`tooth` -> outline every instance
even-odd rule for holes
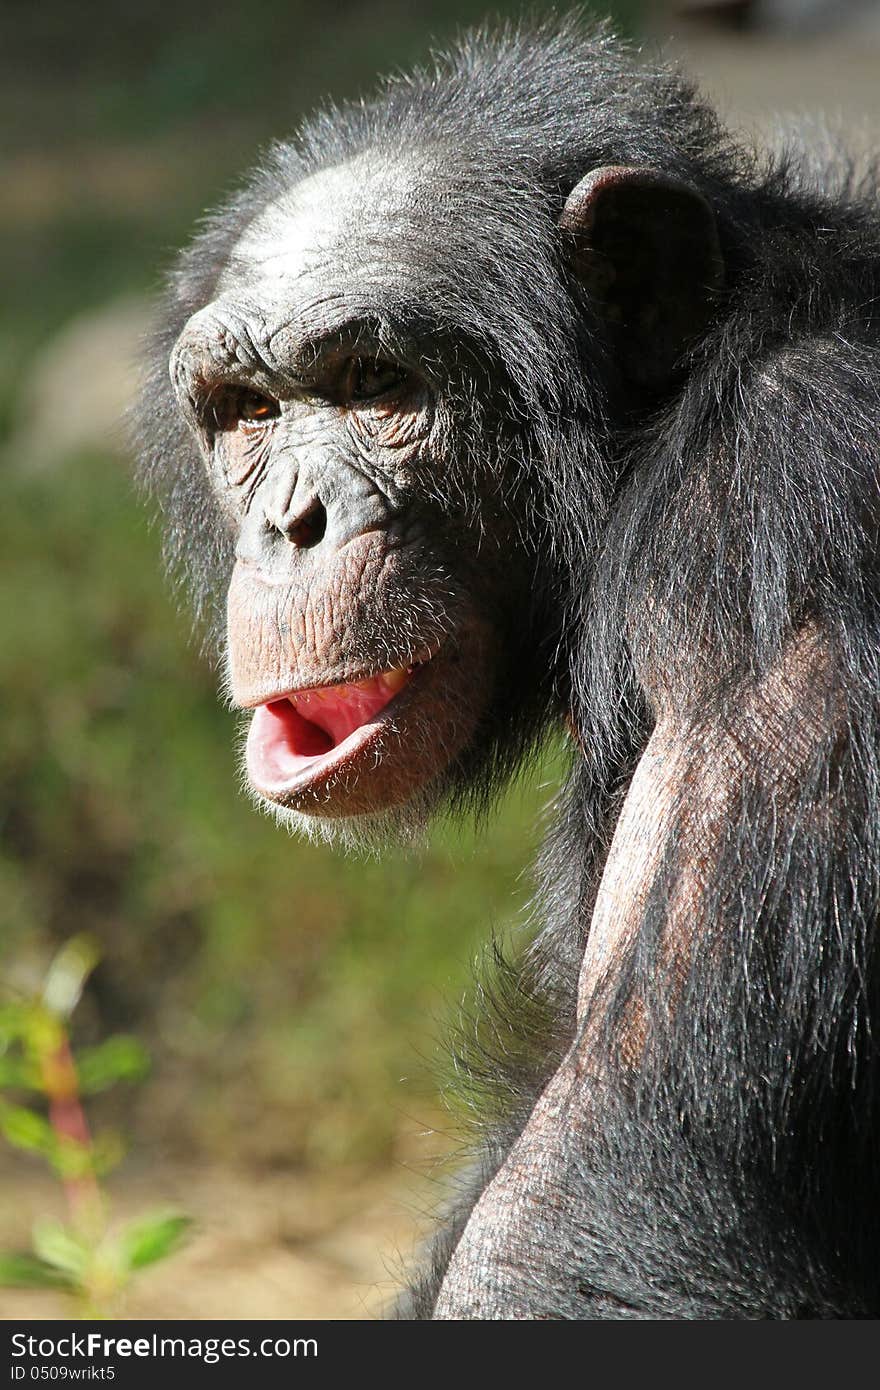
[[[385,690],[394,693],[398,692],[407,682],[408,676],[406,669],[402,668],[398,668],[390,671],[384,672],[380,678],[381,683]]]

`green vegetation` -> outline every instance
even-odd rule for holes
[[[119,1137],[110,1131],[93,1137],[86,1117],[84,1099],[121,1081],[140,1081],[148,1061],[138,1041],[122,1034],[75,1055],[70,1047],[69,1021],[97,959],[93,943],[85,936],[73,938],[54,956],[38,994],[13,996],[0,1002],[0,1136],[12,1147],[43,1159],[60,1183],[66,1200],[67,1220],[40,1219],[34,1224],[31,1251],[0,1251],[0,1287],[44,1289],[67,1293],[73,1310],[85,1317],[111,1316],[119,1297],[138,1271],[166,1258],[182,1243],[190,1222],[175,1212],[157,1212],[123,1224],[115,1223],[101,1179],[118,1163],[123,1149]],[[20,1103],[22,1094],[33,1103]]]

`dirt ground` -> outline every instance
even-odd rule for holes
[[[183,1249],[163,1263],[142,1272],[125,1297],[116,1315],[140,1320],[179,1319],[368,1319],[381,1316],[392,1304],[419,1233],[427,1228],[426,1218],[417,1215],[432,1206],[437,1196],[426,1179],[399,1169],[367,1177],[302,1178],[288,1173],[259,1174],[182,1167],[124,1175],[110,1188],[117,1220],[134,1217],[166,1205],[187,1212],[195,1221],[191,1238]],[[56,1186],[33,1166],[16,1165],[0,1172],[0,1231],[6,1248],[27,1248],[33,1219],[64,1215]],[[72,1309],[63,1297],[52,1292],[0,1290],[0,1316],[3,1320],[70,1318]]]

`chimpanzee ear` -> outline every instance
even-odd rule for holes
[[[707,325],[724,280],[724,265],[714,214],[707,200],[687,183],[649,168],[606,166],[592,171],[579,182],[568,197],[559,222],[569,266],[587,290],[599,316],[608,327],[612,348],[627,382],[653,390],[660,389],[670,380],[685,350]]]

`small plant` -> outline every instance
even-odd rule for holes
[[[119,1296],[138,1270],[165,1258],[182,1244],[189,1219],[173,1212],[157,1212],[121,1225],[112,1221],[110,1203],[101,1181],[118,1163],[125,1149],[116,1133],[91,1134],[83,1104],[84,1097],[105,1090],[116,1082],[141,1080],[148,1067],[148,1056],[138,1040],[126,1035],[115,1036],[73,1055],[68,1023],[99,956],[89,937],[79,936],[67,943],[53,959],[37,996],[0,1002],[0,1134],[11,1146],[42,1158],[58,1178],[66,1198],[67,1220],[41,1219],[34,1224],[31,1251],[0,1253],[0,1286],[62,1290],[82,1317],[112,1317]],[[22,1095],[42,1098],[25,1105]]]

